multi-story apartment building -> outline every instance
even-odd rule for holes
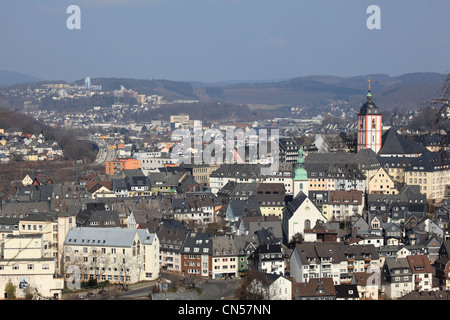
[[[184,276],[194,276],[206,278],[211,277],[212,271],[212,257],[213,247],[211,234],[207,233],[189,232],[181,252],[182,257],[181,264],[181,271]]]
[[[329,198],[326,204],[322,204],[322,213],[326,216],[328,220],[334,220],[343,221],[347,220],[352,216],[361,215],[364,207],[364,203],[363,192],[358,190],[351,190],[347,191],[343,190],[333,190],[329,192]]]
[[[237,277],[239,274],[239,253],[236,247],[235,242],[233,236],[216,236],[212,239],[213,245],[211,274],[212,278],[218,278]]]
[[[343,283],[350,283],[354,273],[359,272],[371,272],[380,268],[380,259],[374,245],[346,245],[341,243],[321,242],[314,243],[310,242],[295,245],[296,246],[290,260],[290,267],[291,275],[295,278],[297,282],[307,282],[313,278],[332,278],[335,285]]]
[[[45,246],[47,242],[44,234],[10,234],[5,237],[0,262],[0,287],[4,289],[9,282],[16,287],[15,297],[22,299],[28,294],[32,294],[36,293],[43,298],[52,298],[61,299],[64,286],[64,277],[57,277],[57,261],[55,257],[47,256]],[[8,298],[6,292],[2,298]]]
[[[405,170],[405,183],[409,185],[416,185],[420,187],[420,192],[426,195],[428,201],[440,203],[445,198],[446,194],[446,189],[450,183],[450,165],[449,167],[450,151],[445,153],[437,152],[424,152],[421,156],[410,161],[409,165]]]
[[[410,266],[408,262],[407,258],[394,257],[396,258],[386,258],[385,263],[383,267],[382,274],[385,282],[384,287],[384,291],[386,295],[393,299],[398,298],[414,290],[413,277]]]
[[[31,214],[23,218],[20,218],[18,222],[18,233],[22,235],[28,235],[39,234],[43,235],[43,246],[44,248],[43,257],[50,257],[56,259],[58,272],[62,272],[61,265],[61,255],[63,251],[63,244],[68,231],[76,227],[76,219],[75,214],[64,212],[45,212],[41,213]]]
[[[162,227],[157,233],[158,237],[160,241],[160,266],[161,270],[172,272],[179,273],[181,274],[182,266],[182,258],[181,251],[186,238],[188,234],[188,230],[180,228]]]
[[[159,240],[156,234],[143,229],[105,228],[76,228],[69,231],[64,242],[64,269],[67,277],[68,268],[78,268],[82,281],[86,281],[95,279],[98,281],[107,281],[114,283],[130,284],[145,280],[153,280],[159,277],[159,255],[160,247]]]

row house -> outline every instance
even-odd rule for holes
[[[293,175],[292,166],[280,167],[278,171],[272,174],[268,175],[261,169],[265,168],[261,165],[255,164],[223,164],[210,175],[210,182],[211,192],[217,195],[219,191],[231,181],[237,184],[240,183],[281,183],[284,185],[286,194],[292,194],[293,190]]]
[[[157,235],[160,241],[160,253],[159,258],[160,266],[161,270],[166,271],[173,272],[181,274],[182,268],[182,258],[181,251],[189,233],[188,229],[175,227],[173,228],[164,226],[157,231]]]
[[[308,190],[313,191],[347,190],[358,190],[364,193],[366,192],[366,177],[358,167],[356,164],[337,164],[315,163],[304,163],[308,174]]]
[[[236,246],[233,236],[215,236],[213,240],[212,263],[211,278],[220,278],[237,277],[239,274],[239,252]]]
[[[416,186],[410,186],[406,185],[396,194],[371,194],[367,195],[367,209],[369,213],[377,213],[383,216],[386,216],[389,222],[394,222],[400,224],[402,224],[413,216],[420,217],[426,216],[428,212],[428,205],[426,197]]]
[[[247,235],[235,236],[231,235],[221,236],[213,236],[209,233],[188,231],[186,238],[180,252],[181,256],[181,273],[185,276],[192,276],[204,278],[224,278],[241,276],[247,273],[250,268],[250,257],[259,245],[259,241],[255,235]]]
[[[204,225],[212,223],[216,221],[216,213],[217,205],[213,198],[173,198],[172,203],[174,211],[174,219],[182,221],[195,221],[197,224]]]
[[[181,271],[183,276],[190,276],[206,278],[210,277],[212,272],[212,257],[213,247],[212,238],[210,233],[190,232],[186,239],[183,247],[181,251]]]

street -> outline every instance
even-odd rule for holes
[[[222,279],[208,280],[207,282],[203,282],[201,286],[203,290],[202,294],[199,296],[199,300],[217,300],[226,299],[231,297],[235,295],[236,290],[239,285],[239,281],[238,277],[233,279]]]

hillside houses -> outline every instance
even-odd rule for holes
[[[20,130],[16,128],[10,128],[6,130],[5,129],[3,135],[0,133],[0,161],[5,163],[11,161],[11,159],[21,159],[27,161],[37,161],[54,160],[63,157],[63,152],[60,146],[53,140],[48,140],[41,134],[25,134]]]

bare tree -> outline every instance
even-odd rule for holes
[[[248,273],[246,277],[242,279],[240,285],[236,291],[236,295],[238,300],[271,300],[276,297],[276,293],[278,288],[270,287],[271,282],[267,275],[267,274],[257,271],[253,271]]]

